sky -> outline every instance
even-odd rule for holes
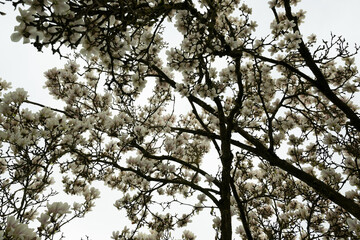
[[[42,103],[47,105],[56,106],[56,101],[51,98],[43,87],[45,80],[43,73],[47,70],[54,67],[61,67],[66,61],[61,59],[57,56],[52,55],[50,51],[46,50],[42,53],[38,52],[32,45],[11,42],[10,37],[14,27],[17,23],[10,4],[4,5],[0,5],[0,11],[6,12],[7,16],[0,16],[0,78],[12,83],[14,88],[22,87],[29,92],[30,100]],[[320,40],[322,38],[329,39],[331,32],[337,35],[342,35],[351,45],[355,43],[360,44],[360,29],[358,25],[360,22],[360,13],[359,15],[360,4],[360,0],[303,0],[299,7],[307,12],[305,22],[301,27],[302,34],[305,36],[315,33]],[[123,213],[117,211],[112,205],[116,196],[120,197],[120,193],[111,192],[99,185],[103,197],[96,204],[95,210],[83,219],[77,220],[71,223],[63,229],[65,233],[66,239],[79,239],[88,235],[92,240],[109,239],[112,231],[122,229],[125,222]],[[267,0],[253,0],[247,1],[253,9],[253,20],[257,21],[259,25],[259,34],[269,28],[269,25],[272,20],[271,10],[267,6]],[[210,218],[198,218],[194,220],[193,228],[200,230],[195,232],[199,239],[206,239],[213,235]],[[168,32],[169,41],[175,41],[175,39],[171,39],[172,33]],[[65,197],[62,195],[61,200],[65,201]]]

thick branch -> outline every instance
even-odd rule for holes
[[[135,147],[147,158],[153,159],[156,160],[169,160],[180,164],[190,169],[203,175],[204,176],[209,175],[208,173],[201,169],[187,162],[181,160],[172,156],[158,156],[151,154],[142,147],[140,145],[133,143],[134,147]],[[213,182],[218,188],[220,185],[219,181],[215,179]],[[210,190],[218,194],[219,194],[219,192],[214,190]]]
[[[331,90],[329,86],[325,77],[313,59],[309,50],[301,39],[298,50],[303,58],[306,64],[312,72],[316,78],[316,81],[311,81],[312,84],[322,93],[335,105],[344,112],[350,121],[350,124],[354,126],[360,132],[360,119],[358,115],[344,102]],[[288,19],[294,21],[296,24],[296,18],[292,15],[291,8],[289,0],[284,0],[286,15]],[[299,30],[297,23],[296,26],[293,28],[294,32]]]
[[[315,177],[295,167],[291,164],[286,161],[279,158],[275,153],[270,151],[257,139],[248,134],[247,132],[239,127],[237,127],[234,129],[249,141],[256,146],[256,150],[252,152],[257,155],[268,161],[271,165],[276,166],[283,170],[302,181],[311,187],[324,197],[332,201],[347,211],[358,219],[360,219],[360,206],[352,200],[345,197],[341,194],[323,182],[319,180]]]
[[[249,224],[247,220],[245,212],[245,208],[242,202],[237,193],[236,189],[233,178],[230,183],[231,188],[233,193],[233,195],[237,203],[239,212],[240,212],[240,218],[245,231],[246,235],[248,239],[248,240],[252,240],[253,238],[250,229]]]

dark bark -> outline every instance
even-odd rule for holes
[[[240,212],[240,218],[246,234],[248,240],[253,240],[253,238],[251,233],[249,224],[247,218],[246,219],[245,207],[238,195],[236,189],[233,179],[232,178],[231,184],[230,182],[233,195],[237,203],[239,212]]]
[[[230,200],[231,192],[230,184],[231,182],[231,169],[233,157],[231,150],[231,136],[233,128],[232,120],[230,120],[225,116],[221,102],[219,98],[215,98],[215,102],[217,106],[218,110],[218,115],[220,122],[220,131],[221,149],[220,156],[222,167],[222,175],[220,193],[220,201],[219,208],[221,215],[221,228],[220,226],[221,234],[221,240],[232,240],[232,231],[231,212],[230,208],[231,204]]]
[[[223,163],[222,176],[221,188],[220,192],[221,198],[219,206],[219,208],[221,215],[221,240],[232,240],[232,231],[231,214],[230,207],[231,205],[230,200],[231,192],[230,185],[231,177],[230,173],[231,167],[232,155],[230,151],[226,151],[221,157],[222,163]],[[230,149],[230,145],[228,148]]]
[[[360,206],[352,200],[345,197],[341,194],[323,182],[319,180],[315,177],[297,168],[291,164],[285,161],[280,159],[277,155],[269,153],[270,152],[263,152],[262,156],[266,159],[273,165],[278,167],[287,172],[293,176],[299,179],[311,187],[318,193],[324,197],[334,202],[339,206],[343,208],[358,219],[360,219]]]
[[[315,177],[297,168],[291,164],[285,161],[278,157],[275,153],[270,151],[258,140],[248,134],[247,132],[240,128],[234,128],[239,133],[256,147],[252,152],[258,156],[268,161],[271,165],[276,166],[302,181],[311,187],[317,192],[324,197],[330,200],[347,211],[351,214],[358,219],[360,219],[360,206],[352,200],[345,197],[341,194],[328,185],[321,181]]]
[[[350,124],[354,126],[360,132],[360,117],[343,101],[331,90],[325,77],[320,69],[315,62],[309,50],[305,45],[302,40],[299,44],[299,48],[298,50],[305,62],[308,67],[315,76],[316,80],[311,81],[312,85],[318,89],[322,93],[336,106],[345,114],[350,121]],[[296,18],[292,14],[291,8],[289,0],[285,0],[284,3],[285,7],[286,17],[290,20],[294,21],[296,24]],[[292,30],[301,32],[297,24]]]

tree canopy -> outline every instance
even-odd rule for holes
[[[0,81],[0,137],[2,144],[0,154],[0,233],[6,239],[61,239],[61,227],[76,217],[83,217],[90,211],[100,194],[90,183],[100,181],[122,195],[113,205],[120,210],[125,210],[131,224],[121,229],[114,229],[112,239],[172,239],[174,232],[182,232],[182,239],[191,240],[197,238],[186,227],[194,215],[204,212],[213,218],[214,237],[221,240],[244,239],[357,239],[360,235],[360,114],[354,99],[359,98],[360,79],[354,58],[358,50],[357,45],[352,51],[341,36],[332,35],[330,40],[318,41],[315,35],[303,36],[300,28],[306,14],[295,6],[300,0],[272,0],[267,3],[274,17],[266,36],[260,37],[254,34],[257,26],[245,1],[233,0],[96,0],[92,1],[62,0],[20,0],[11,2],[19,10],[18,23],[10,39],[31,44],[40,51],[46,47],[69,61],[63,68],[54,68],[47,71],[45,84],[51,95],[63,103],[62,109],[31,101],[24,89],[9,90],[8,82]],[[60,169],[66,194],[83,196],[85,202],[72,204],[51,201],[56,193],[52,189],[54,167]],[[182,35],[179,46],[170,47],[163,34],[168,27]],[[29,104],[39,107],[38,112],[27,109]]]

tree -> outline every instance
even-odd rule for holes
[[[44,175],[31,175],[33,169],[21,174],[23,180],[34,181],[41,176],[46,180],[37,188],[40,193],[50,184],[51,166],[59,166],[64,177],[65,192],[69,194],[83,194],[89,207],[98,194],[95,190],[89,190],[89,185],[96,180],[100,180],[110,187],[123,193],[123,197],[114,204],[116,208],[125,210],[133,225],[113,233],[112,239],[169,239],[173,231],[186,226],[192,216],[208,208],[214,219],[215,239],[232,240],[236,234],[244,239],[314,239],[322,237],[332,239],[346,238],[355,239],[360,236],[360,212],[359,201],[360,173],[359,164],[360,118],[357,107],[354,103],[360,82],[353,57],[359,48],[351,52],[344,38],[333,35],[329,41],[318,42],[313,34],[306,39],[301,35],[300,26],[304,19],[304,12],[292,10],[299,0],[271,0],[269,4],[274,16],[269,35],[263,38],[254,37],[257,22],[251,21],[251,10],[247,5],[236,0],[220,1],[213,0],[195,1],[188,0],[64,1],[12,1],[20,9],[19,24],[11,37],[13,41],[31,42],[39,51],[48,46],[56,54],[70,59],[63,69],[54,68],[45,73],[47,79],[46,86],[54,97],[65,102],[64,110],[50,108],[30,101],[21,89],[3,95],[1,103],[1,140],[6,143],[2,168],[17,184],[16,166],[39,169]],[[165,28],[171,27],[171,22],[183,37],[181,45],[170,49],[162,36]],[[31,103],[44,108],[37,113],[28,112],[22,105]],[[29,183],[22,180],[20,190],[35,200],[29,187]],[[17,212],[18,224],[27,224],[30,220]],[[185,229],[182,239],[195,239],[194,234]],[[173,211],[172,206],[187,206],[183,214]],[[185,113],[179,110],[179,97],[181,105],[187,103],[190,110]],[[144,92],[149,93],[148,102],[138,101]],[[92,208],[85,206],[81,214],[75,211],[75,216],[79,216]],[[63,54],[67,48],[75,54],[71,56]],[[159,55],[165,51],[167,56],[166,63]],[[31,202],[16,211],[32,207]],[[12,234],[10,225],[3,234]],[[49,218],[44,220],[44,225],[54,222]],[[66,216],[67,205],[59,216]],[[11,193],[5,192],[2,196],[11,197]],[[45,196],[36,206],[44,204]],[[14,214],[3,211],[3,216]],[[41,157],[41,164],[34,160]]]

